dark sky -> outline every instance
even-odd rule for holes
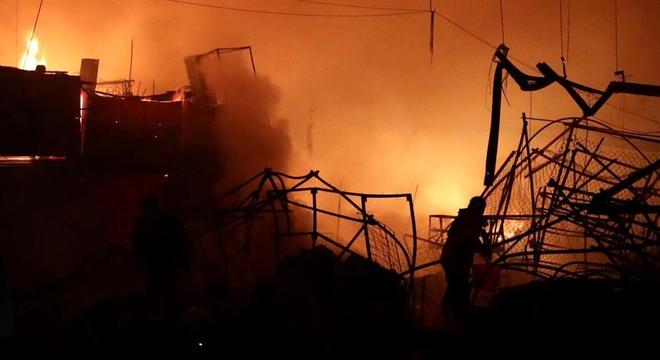
[[[298,173],[315,167],[328,178],[352,190],[376,192],[412,192],[419,186],[417,205],[421,212],[453,212],[481,189],[489,119],[489,70],[493,49],[439,17],[435,27],[435,53],[432,66],[429,57],[429,14],[418,14],[390,17],[350,18],[301,17],[255,14],[187,6],[160,0],[45,0],[36,34],[49,68],[77,73],[81,57],[100,58],[100,78],[107,80],[127,77],[131,36],[135,40],[134,78],[150,87],[153,78],[159,91],[174,89],[187,83],[182,57],[219,47],[253,45],[258,74],[269,78],[281,93],[276,115],[288,121],[295,153],[290,169]],[[568,56],[568,75],[573,80],[603,89],[614,78],[615,62],[614,21],[614,0],[564,0],[564,49]],[[503,0],[505,41],[513,55],[532,65],[542,61],[561,71],[559,0]],[[620,0],[618,4],[619,64],[631,81],[660,84],[660,31],[660,0]],[[494,45],[502,42],[498,0],[435,0],[436,10]],[[34,21],[39,0],[0,0],[1,31],[0,64],[14,66]],[[342,14],[383,13],[378,11],[326,6],[291,0],[193,0],[210,4],[287,12]],[[503,107],[503,128],[500,158],[512,148],[520,128],[520,113],[530,111],[530,95],[519,91],[511,81],[507,93],[512,105]],[[580,114],[561,90],[551,89],[533,94],[533,115],[553,118]],[[599,117],[632,128],[658,131],[658,124],[606,107]],[[627,97],[625,108],[653,119],[660,119],[659,100]],[[336,0],[348,4],[428,9],[428,0]],[[306,128],[312,108],[315,134],[313,157],[306,153]],[[621,107],[622,97],[614,97],[611,102]]]

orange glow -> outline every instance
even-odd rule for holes
[[[24,70],[35,70],[38,65],[46,65],[46,61],[44,55],[40,54],[40,50],[38,38],[35,35],[32,39],[31,33],[28,33],[26,43],[26,49],[21,58],[19,65],[20,68]]]
[[[252,45],[258,78],[277,88],[258,87],[250,98],[240,87],[230,101],[248,102],[263,98],[270,126],[282,120],[282,133],[288,134],[291,151],[284,170],[278,163],[258,164],[297,174],[319,169],[323,177],[347,190],[389,193],[409,192],[415,194],[415,213],[420,217],[430,214],[454,214],[481,191],[490,115],[491,63],[494,50],[450,23],[437,22],[434,60],[429,59],[428,14],[399,17],[311,21],[305,18],[258,15],[172,4],[159,6],[140,1],[50,1],[38,26],[39,38],[33,41],[26,68],[32,70],[47,51],[48,66],[74,74],[79,70],[81,57],[100,58],[99,79],[127,79],[130,56],[130,39],[135,35],[135,53],[132,76],[135,87],[157,81],[156,93],[179,88],[173,100],[183,101],[189,80],[182,58],[221,46]],[[590,14],[570,25],[572,34],[589,41],[571,41],[569,78],[601,88],[613,79],[613,35],[601,29],[612,29],[612,7],[595,0],[573,2],[573,14]],[[561,69],[556,12],[549,16],[543,4],[518,0],[507,18],[524,18],[539,31],[520,31],[518,22],[507,23],[508,43],[520,59],[531,65],[545,61],[556,70]],[[623,66],[635,82],[652,83],[659,77],[653,58],[658,52],[658,43],[646,41],[657,27],[658,2],[641,1],[626,6],[627,15],[621,17]],[[532,94],[511,88],[507,95],[511,106],[503,106],[499,164],[517,144],[523,110],[533,116],[551,118],[578,114],[559,86]],[[480,1],[481,6],[465,7],[460,1],[447,3],[442,13],[493,45],[499,42],[498,2]],[[253,0],[250,5],[257,9],[302,12],[344,12],[297,2],[287,4],[265,0]],[[602,118],[622,123],[631,128],[654,131],[653,123],[606,106]],[[658,101],[625,98],[625,109],[657,119]],[[232,70],[234,61],[245,66],[252,77],[248,56],[241,54],[222,54],[222,71]],[[231,131],[243,131],[247,124],[242,108],[231,114],[238,125]],[[265,136],[252,141],[255,154],[265,142],[270,150],[272,137]],[[15,61],[14,46],[0,47],[0,57]],[[237,139],[229,139],[243,157],[253,156]],[[97,31],[96,19],[107,19],[109,31]],[[14,19],[7,18],[4,33],[13,34]],[[219,75],[220,86],[248,86],[237,80],[230,85]],[[18,25],[30,26],[28,12],[17,20]],[[406,1],[389,0],[364,2],[400,5]],[[85,3],[85,17],[75,17],[81,3]],[[109,125],[116,128],[128,126],[120,120]],[[623,108],[622,98],[614,98],[612,104]],[[12,15],[13,6],[7,6],[3,14]],[[251,112],[254,104],[239,105]],[[515,232],[506,228],[505,237]],[[538,123],[532,122],[533,131],[538,129]],[[313,142],[313,153],[307,148]]]
[[[521,233],[527,229],[528,224],[526,221],[518,220],[510,220],[505,222],[503,232],[504,238],[501,236],[498,237],[498,242],[507,239],[511,238]]]
[[[82,90],[80,93],[80,118],[79,120],[81,128],[81,133],[82,131],[83,114],[84,106],[84,93]]]
[[[28,163],[36,161],[62,161],[67,159],[63,156],[46,156],[32,155],[34,156],[26,155],[24,156],[20,155],[15,156],[0,156],[0,163]]]

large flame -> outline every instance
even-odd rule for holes
[[[46,61],[44,55],[40,53],[39,42],[36,36],[33,37],[31,33],[28,33],[26,45],[26,49],[21,58],[19,65],[20,68],[26,70],[35,70],[38,65],[46,65]]]

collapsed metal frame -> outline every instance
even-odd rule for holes
[[[412,194],[375,194],[351,192],[342,190],[320,177],[318,171],[312,171],[302,176],[294,176],[272,170],[268,168],[226,192],[218,199],[220,203],[230,201],[229,205],[216,209],[212,221],[215,231],[226,234],[234,234],[238,231],[243,231],[241,237],[244,242],[243,251],[249,251],[254,227],[257,219],[263,219],[264,214],[271,213],[274,230],[275,250],[275,260],[280,262],[282,254],[282,242],[285,237],[301,236],[310,238],[312,248],[324,242],[338,249],[339,259],[348,254],[362,256],[408,279],[408,285],[412,287],[416,264],[417,248],[417,235]],[[410,246],[398,239],[394,232],[369,212],[367,205],[371,199],[403,199],[407,202],[410,215],[410,224],[412,231],[412,242]],[[348,241],[342,241],[339,236],[335,238],[319,230],[319,215],[326,215],[359,225],[358,229]],[[352,215],[324,208],[318,204],[317,199],[320,194],[328,194],[336,196],[350,205],[349,211],[353,211],[358,215]],[[293,222],[293,211],[306,212],[311,219],[311,225],[309,229],[297,230],[301,222]],[[356,247],[359,242],[364,246],[365,254],[361,253]],[[301,195],[308,195],[307,201],[299,199]]]
[[[657,146],[660,142],[659,135],[616,130],[602,121],[590,118],[567,118],[549,121],[544,119],[548,123],[529,136],[528,119],[523,113],[523,125],[517,149],[509,154],[494,176],[493,185],[485,188],[482,194],[488,201],[487,230],[491,242],[497,251],[493,264],[501,268],[528,273],[536,278],[578,277],[620,279],[657,279],[660,273],[660,236],[659,232],[660,176]],[[429,238],[438,253],[446,237],[447,223],[453,216],[431,215],[429,219]],[[533,148],[532,141],[558,127],[562,127],[542,148]],[[626,145],[625,149],[609,146],[607,141]],[[628,155],[620,157],[609,155],[608,151],[617,151]],[[647,145],[652,150],[643,151],[641,144]],[[437,265],[436,261],[421,266]]]
[[[629,278],[658,274],[653,268],[660,263],[660,237],[658,231],[660,194],[657,185],[660,180],[659,163],[635,143],[660,144],[660,135],[619,131],[598,120],[589,118],[529,119],[523,114],[523,125],[517,149],[509,154],[496,173],[494,184],[484,189],[482,194],[488,201],[487,232],[497,253],[492,265],[529,274],[537,278],[580,277]],[[216,209],[214,220],[216,230],[227,233],[244,228],[245,249],[249,249],[252,230],[257,219],[268,213],[272,216],[276,244],[275,257],[279,261],[281,257],[281,242],[284,237],[303,236],[311,239],[311,246],[325,242],[339,249],[339,256],[353,254],[365,257],[408,278],[411,287],[415,273],[438,265],[440,252],[449,225],[455,215],[429,215],[429,235],[427,239],[417,237],[412,194],[372,194],[343,191],[320,177],[318,171],[312,171],[301,177],[266,169],[223,195],[222,199],[236,199],[230,206]],[[405,199],[409,207],[412,232],[412,246],[399,240],[392,230],[368,212],[368,199]],[[318,215],[326,215],[357,224],[359,228],[347,242],[319,230]],[[316,202],[321,193],[334,195],[349,203],[356,216],[324,208]],[[626,151],[632,160],[609,155],[604,149],[606,137],[628,145]],[[312,219],[308,229],[297,231],[292,216],[294,210],[303,210]],[[533,141],[559,128],[541,148],[533,147]],[[529,120],[548,121],[545,125],[529,135]],[[363,244],[364,254],[355,248],[358,243]],[[309,195],[307,201],[298,199],[300,195]]]
[[[656,134],[617,130],[605,123],[591,117],[616,93],[660,97],[660,86],[619,81],[610,82],[604,91],[577,83],[559,75],[544,62],[536,65],[542,76],[525,74],[508,59],[508,46],[499,45],[492,59],[497,64],[493,80],[491,121],[484,181],[485,188],[482,194],[490,205],[487,217],[489,238],[498,254],[492,266],[526,272],[537,278],[576,277],[637,278],[660,277],[660,247],[658,231],[660,194],[657,188],[659,169],[657,152],[649,158],[634,142],[641,142],[657,147],[660,137]],[[537,91],[557,82],[583,111],[582,117],[547,120],[547,124],[530,136],[527,116],[523,113],[523,125],[517,149],[512,152],[495,172],[498,143],[504,70],[523,91]],[[418,270],[440,264],[438,258],[452,216],[430,215],[429,220],[429,237],[423,243],[419,256],[428,262],[418,266]],[[603,154],[605,137],[620,139],[637,156],[629,161]],[[563,125],[563,129],[540,149],[531,147],[531,141],[541,134],[548,133],[557,125]],[[588,141],[589,132],[602,136],[598,143],[592,144]],[[513,190],[522,186],[526,187],[512,203]],[[582,130],[587,137],[581,142],[576,134]],[[527,204],[525,209],[511,209],[521,203]],[[517,223],[515,231],[505,229]],[[592,105],[588,99],[595,96],[596,100]],[[587,93],[586,100],[579,92]],[[559,149],[552,152],[552,145]]]
[[[504,69],[523,91],[535,91],[540,90],[554,83],[559,84],[579,107],[583,112],[582,117],[589,117],[595,115],[611,96],[617,93],[641,95],[660,97],[660,86],[628,82],[627,83],[622,75],[622,81],[611,81],[605,90],[596,89],[570,80],[557,74],[547,63],[537,63],[537,68],[543,76],[534,76],[525,73],[515,66],[508,58],[509,48],[502,43],[496,50],[492,60],[497,63],[493,80],[492,103],[491,119],[484,182],[484,186],[492,186],[496,176],[495,171],[499,137],[501,98],[502,98]],[[591,96],[599,98],[591,105],[578,91],[584,92]]]

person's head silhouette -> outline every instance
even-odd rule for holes
[[[483,214],[485,210],[486,204],[486,202],[484,198],[480,196],[476,196],[472,197],[467,208],[471,211],[476,213]]]

